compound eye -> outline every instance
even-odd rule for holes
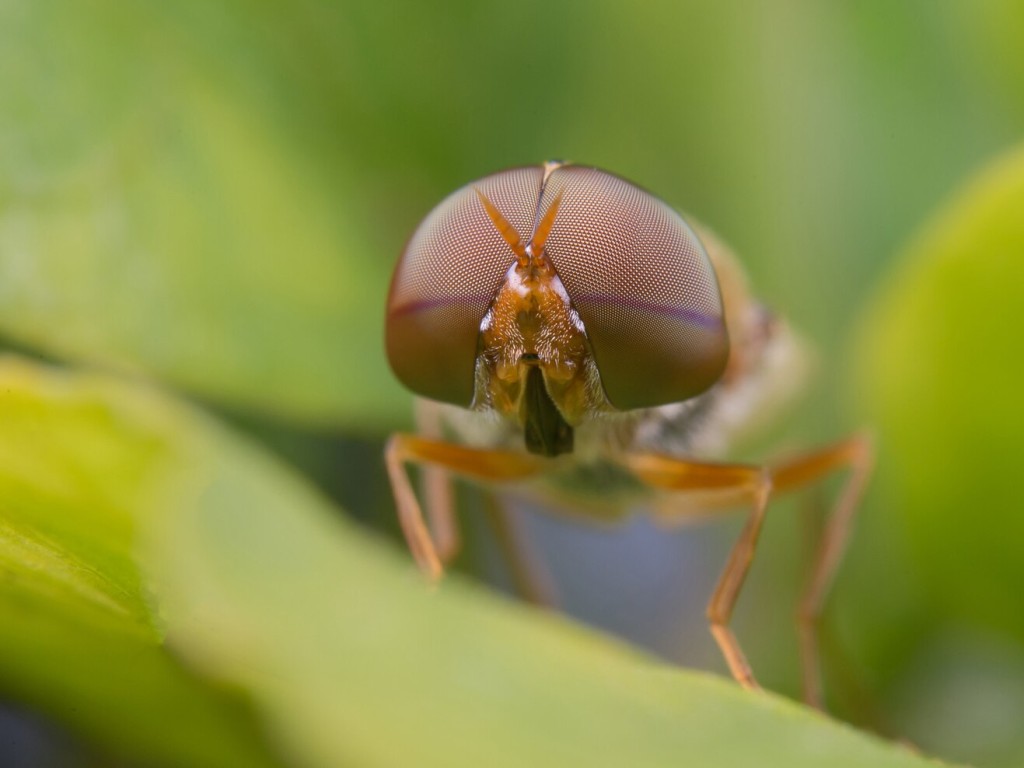
[[[406,246],[393,276],[388,302],[385,336],[388,360],[398,379],[410,390],[424,397],[467,407],[473,400],[477,346],[480,326],[515,256],[484,208],[479,193],[488,198],[522,237],[529,238],[540,194],[543,171],[540,167],[513,169],[493,174],[454,192],[425,217]]]
[[[649,407],[685,400],[705,391],[721,377],[728,359],[729,347],[718,280],[702,244],[681,216],[659,199],[627,181],[597,169],[565,165],[555,170],[546,183],[541,208],[546,209],[559,193],[562,201],[545,249],[585,327],[608,401],[619,410]]]

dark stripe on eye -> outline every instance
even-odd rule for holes
[[[711,330],[720,327],[723,321],[721,314],[709,314],[694,309],[653,303],[632,297],[626,297],[607,294],[590,294],[573,299],[573,303],[586,306],[592,308],[596,305],[603,305],[626,308],[633,310],[669,317]]]

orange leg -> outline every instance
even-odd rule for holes
[[[825,448],[782,463],[772,470],[774,485],[779,492],[803,487],[836,470],[848,469],[850,473],[828,518],[807,583],[798,607],[797,615],[804,697],[809,704],[821,709],[823,702],[819,650],[818,626],[824,602],[849,539],[853,521],[873,467],[875,450],[869,437],[860,434]]]
[[[439,579],[443,572],[443,562],[424,521],[422,511],[404,466],[406,461],[435,466],[479,481],[497,483],[518,481],[535,475],[547,468],[544,459],[526,454],[503,451],[476,449],[408,434],[394,434],[388,441],[385,448],[385,462],[396,503],[401,526],[409,547],[418,566],[431,579]],[[451,518],[451,507],[446,514]]]
[[[421,469],[421,486],[426,514],[438,557],[444,567],[454,559],[461,547],[461,536],[456,520],[454,490],[451,474],[441,466],[426,464]],[[443,429],[438,405],[432,401],[417,399],[415,411],[418,435],[440,441],[443,437]]]
[[[734,608],[753,559],[771,490],[788,491],[804,487],[837,469],[848,468],[852,471],[830,516],[798,612],[805,699],[820,708],[821,694],[817,626],[823,604],[848,540],[852,521],[873,465],[873,447],[865,436],[857,436],[767,469],[750,465],[702,463],[653,454],[636,454],[620,456],[619,461],[638,478],[653,488],[714,495],[717,508],[733,503],[752,503],[752,511],[732,550],[706,609],[712,632],[735,679],[746,688],[755,689],[759,687],[742,650],[729,625]],[[445,470],[484,482],[499,483],[527,479],[545,470],[548,465],[543,458],[516,452],[475,449],[412,435],[396,434],[387,442],[385,458],[403,532],[417,564],[430,578],[440,578],[444,563],[425,524],[420,506],[403,465],[407,462],[421,463],[437,471],[446,484]],[[432,521],[449,543],[444,551],[450,555],[458,541],[449,490],[432,492],[429,479],[426,492]]]
[[[445,567],[452,562],[461,548],[462,542],[461,534],[456,519],[454,490],[451,476],[443,468],[427,465],[422,468],[422,488],[427,516],[439,558]]]
[[[700,463],[653,454],[625,455],[620,460],[635,476],[652,487],[675,491],[715,491],[737,500],[745,500],[752,504],[752,510],[743,529],[732,550],[707,607],[711,631],[735,679],[745,688],[759,690],[759,686],[735,635],[729,625],[734,607],[754,556],[772,485],[768,471],[751,465]]]
[[[619,460],[638,478],[652,487],[673,491],[716,492],[715,508],[724,508],[725,503],[746,501],[754,506],[732,550],[708,605],[708,616],[713,634],[734,677],[743,687],[754,688],[758,686],[737,640],[728,625],[740,591],[752,561],[770,493],[790,491],[805,487],[837,469],[848,468],[851,473],[829,518],[818,549],[811,575],[799,605],[798,615],[805,700],[820,709],[822,702],[817,627],[824,601],[849,538],[852,522],[872,468],[874,454],[871,442],[866,436],[858,435],[828,447],[800,456],[769,469],[745,465],[700,463],[658,455],[626,455]]]

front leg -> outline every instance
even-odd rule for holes
[[[626,454],[618,461],[649,487],[672,491],[712,493],[717,503],[712,511],[721,511],[738,502],[752,503],[752,511],[732,551],[708,606],[711,630],[735,678],[745,687],[756,688],[757,684],[743,653],[729,626],[731,615],[754,555],[770,492],[783,493],[807,487],[832,472],[845,469],[851,472],[830,514],[798,611],[798,620],[805,701],[820,709],[823,699],[818,646],[817,627],[825,597],[849,539],[852,523],[872,469],[874,453],[871,439],[861,434],[767,468],[737,464],[702,463],[655,454]],[[664,514],[685,518],[692,513],[679,507]]]
[[[669,491],[715,493],[730,501],[744,501],[752,506],[744,527],[732,550],[707,607],[707,613],[711,632],[723,655],[733,676],[744,688],[756,690],[760,688],[738,641],[730,626],[731,616],[754,556],[772,486],[771,474],[767,469],[752,465],[698,462],[656,454],[625,454],[618,461],[635,476],[650,487]],[[679,510],[682,517],[689,514],[684,510]]]
[[[546,470],[550,464],[542,458],[519,452],[472,448],[439,440],[398,433],[390,437],[385,448],[385,461],[403,532],[411,552],[419,568],[432,580],[438,580],[443,573],[443,565],[435,544],[425,523],[420,505],[404,466],[407,462],[443,468],[455,474],[486,483],[505,483],[528,479]]]

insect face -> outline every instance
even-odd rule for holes
[[[562,420],[571,425],[597,411],[643,408],[689,399],[707,389],[720,377],[729,355],[719,284],[702,245],[683,218],[654,196],[609,173],[581,166],[553,164],[496,173],[457,191],[431,212],[414,234],[395,272],[389,300],[386,336],[389,359],[398,379],[419,395],[465,407],[493,408],[522,420],[531,376],[539,383]]]

